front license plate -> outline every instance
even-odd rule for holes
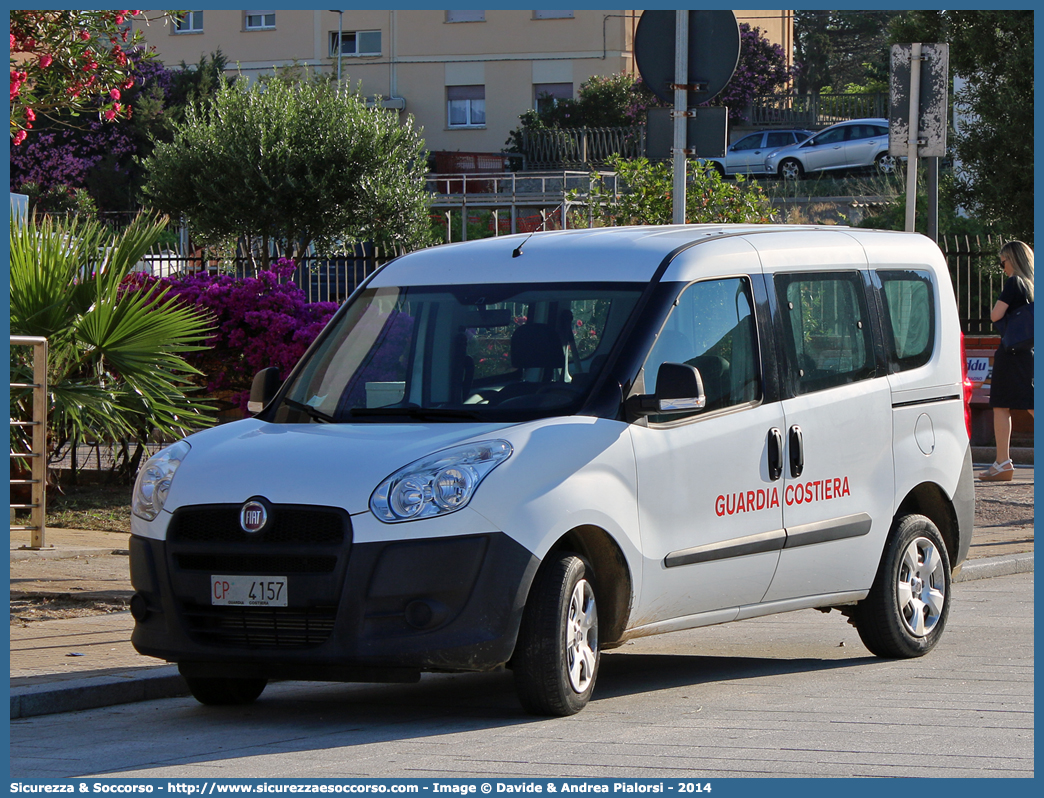
[[[287,576],[249,576],[237,575],[233,576],[213,575],[211,579],[211,596],[212,606],[238,606],[287,607]]]

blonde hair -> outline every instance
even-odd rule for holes
[[[999,254],[1009,260],[1014,274],[1023,286],[1030,301],[1034,300],[1034,257],[1033,250],[1023,242],[1014,240],[1006,243],[1002,246]]]

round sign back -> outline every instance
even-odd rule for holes
[[[688,103],[690,107],[710,100],[726,86],[734,73],[739,60],[740,36],[738,23],[733,11],[689,11],[688,85],[703,84],[699,90],[688,92]],[[676,11],[644,11],[637,27],[634,44],[636,64],[644,82],[662,101],[673,104],[675,95],[669,86],[675,83],[675,47]]]

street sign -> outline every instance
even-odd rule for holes
[[[728,109],[724,107],[700,107],[689,112],[694,115],[686,119],[686,148],[693,150],[696,157],[703,158],[724,157],[727,144],[727,125]],[[646,156],[651,160],[663,160],[671,157],[673,126],[670,108],[649,108],[647,114],[646,139]]]
[[[921,47],[917,138],[919,139],[917,153],[918,157],[945,157],[946,144],[948,113],[948,44],[922,43]],[[893,155],[908,156],[910,130],[911,64],[912,44],[895,44],[891,49],[889,120],[889,153]]]
[[[688,64],[688,85],[698,87],[688,92],[688,105],[691,107],[712,99],[726,86],[736,69],[740,50],[740,36],[738,23],[733,11],[689,11]],[[674,103],[676,11],[647,10],[643,12],[635,33],[634,46],[636,64],[644,82],[662,101]]]

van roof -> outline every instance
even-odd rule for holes
[[[836,226],[741,224],[612,227],[553,231],[511,235],[437,246],[417,251],[392,261],[374,275],[369,285],[375,287],[414,285],[538,282],[648,282],[653,278],[666,257],[679,248],[714,239],[770,233],[814,234],[819,231],[833,233],[846,232],[861,240],[885,232]],[[908,247],[912,236],[928,242],[923,236],[890,232],[903,238]]]

